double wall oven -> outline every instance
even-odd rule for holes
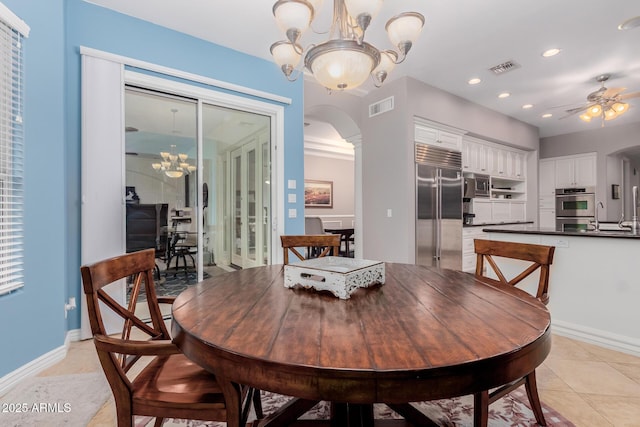
[[[581,188],[566,188],[556,189],[556,230],[561,231],[585,231],[589,229],[591,223],[595,218],[595,187],[583,187]]]

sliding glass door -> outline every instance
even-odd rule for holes
[[[205,137],[203,144],[203,177],[216,185],[210,186],[215,193],[215,207],[206,225],[211,236],[216,236],[209,243],[212,253],[216,254],[217,263],[235,268],[245,268],[268,264],[271,258],[270,254],[271,238],[270,218],[271,194],[270,179],[271,169],[270,118],[267,116],[209,104],[203,104],[203,126]],[[212,169],[217,166],[217,171]]]
[[[164,271],[162,280],[171,272],[173,278],[179,274],[188,282],[195,283],[201,266],[196,262],[200,229],[197,222],[200,200],[196,191],[198,155],[197,144],[197,104],[196,100],[130,87],[125,89],[125,151],[126,155],[125,196],[126,203],[125,222],[126,229],[125,240],[127,253],[155,247],[158,270]]]
[[[271,238],[270,218],[271,196],[270,178],[271,170],[270,117],[211,104],[196,100],[128,86],[125,92],[126,200],[127,252],[155,246],[159,269],[171,274],[206,273],[209,267],[246,268],[269,263]],[[171,245],[176,242],[194,242],[186,257],[179,257]],[[155,213],[158,206],[157,213],[162,216],[154,223],[150,219]],[[197,137],[200,123],[202,138]],[[197,275],[188,276],[194,283]]]

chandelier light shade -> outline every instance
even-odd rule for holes
[[[380,55],[379,51],[367,43],[358,44],[356,41],[335,39],[312,48],[305,57],[305,65],[322,85],[329,89],[338,90],[357,87],[363,84],[380,61]]]
[[[323,0],[278,0],[273,7],[273,14],[278,25],[285,34],[286,40],[274,42],[270,50],[275,61],[289,81],[295,81],[302,72],[301,60],[304,56],[303,66],[310,71],[319,83],[331,90],[343,90],[355,88],[363,84],[370,75],[376,86],[381,86],[394,67],[405,60],[407,54],[418,37],[424,25],[424,16],[415,12],[403,13],[390,19],[385,27],[390,40],[397,51],[391,50],[380,51],[372,45],[364,41],[366,31],[371,21],[381,9],[384,0],[333,0],[333,17],[328,41],[303,47],[300,43],[301,36],[312,26],[313,20]]]

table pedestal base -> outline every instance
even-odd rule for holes
[[[438,427],[438,425],[410,404],[389,404],[388,406],[405,418],[403,419],[390,419],[378,420],[374,419],[373,404],[363,404],[331,403],[331,420],[299,420],[297,419],[319,402],[296,398],[291,400],[267,417],[253,422],[250,427],[283,427],[287,426],[296,427],[396,427]]]

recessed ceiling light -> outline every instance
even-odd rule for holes
[[[508,92],[503,92],[498,95],[499,98],[506,98],[510,96],[511,94]]]
[[[533,107],[533,104],[526,104],[522,106],[522,109],[529,109]]]
[[[546,113],[542,115],[542,118],[549,118],[553,116],[551,113]]]
[[[479,78],[473,78],[469,80],[468,79],[468,84],[471,85],[475,85],[480,83],[481,81],[481,79]]]
[[[543,52],[542,55],[544,57],[551,57],[556,55],[561,52],[561,49],[557,48],[552,48]]]
[[[618,26],[619,31],[620,30],[630,30],[635,28],[640,27],[640,16],[636,16],[625,21]]]

